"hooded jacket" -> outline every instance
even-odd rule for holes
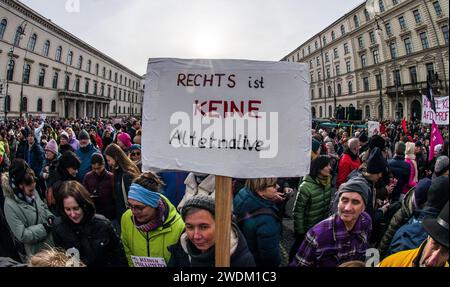
[[[31,256],[42,250],[54,245],[52,237],[45,229],[43,223],[47,223],[49,217],[54,215],[49,210],[36,191],[34,191],[34,203],[30,204],[18,197],[9,183],[9,175],[5,172],[2,176],[2,187],[5,198],[4,211],[6,220],[13,234],[18,241],[24,244],[26,256]]]
[[[304,235],[308,230],[321,221],[327,218],[331,199],[331,184],[324,186],[317,180],[313,179],[310,175],[307,175],[299,187],[299,190],[294,208],[294,232],[299,235]]]
[[[173,254],[168,264],[168,267],[215,267],[215,248],[213,247],[208,250],[204,253],[197,249],[193,243],[188,238],[187,234],[183,233],[176,245],[170,246],[169,251]],[[255,267],[255,262],[248,248],[245,238],[237,226],[233,223],[230,244],[230,267]]]
[[[251,217],[243,221],[240,225],[242,232],[246,239],[250,251],[253,255],[255,262],[257,266],[279,266],[281,262],[281,257],[279,245],[281,237],[281,222],[276,218],[269,214],[263,214]],[[270,209],[276,214],[279,214],[279,210],[274,202],[262,198],[247,188],[242,188],[235,197],[233,202],[234,208],[234,214],[239,218],[245,218],[247,215],[263,208]]]
[[[186,188],[185,193],[180,203],[178,204],[177,209],[181,211],[186,201],[190,198],[198,194],[202,194],[207,195],[214,197],[215,193],[215,175],[209,175],[205,178],[199,183],[197,183],[196,176],[194,173],[189,173],[185,181]]]
[[[168,250],[168,247],[177,243],[185,227],[183,220],[169,200],[162,195],[160,199],[164,200],[168,209],[168,215],[162,226],[159,227],[149,232],[146,232],[138,230],[133,222],[131,209],[128,209],[123,215],[121,221],[121,236],[129,266],[133,267],[131,256],[150,257],[154,257],[163,258],[167,265],[173,253]]]
[[[83,208],[84,214],[82,221],[78,224],[73,223],[65,214],[61,214],[61,218],[56,224],[52,232],[55,243],[55,245],[64,249],[75,248],[80,252],[80,260],[89,267],[116,266],[127,266],[124,250],[119,238],[116,234],[110,221],[102,215],[96,214],[94,209],[91,205],[87,205]]]
[[[74,153],[77,155],[81,162],[81,164],[76,177],[79,182],[82,183],[86,174],[91,170],[91,158],[94,153],[99,153],[98,149],[96,149],[92,143],[90,143],[85,147],[81,147]]]

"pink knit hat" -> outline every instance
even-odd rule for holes
[[[58,147],[56,141],[53,139],[51,139],[47,144],[45,147],[45,151],[49,151],[55,153],[53,154],[58,154]]]
[[[126,147],[127,148],[131,147],[132,143],[131,141],[131,137],[126,133],[122,133],[118,135],[118,140],[120,140]]]

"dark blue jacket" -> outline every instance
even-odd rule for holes
[[[264,199],[258,196],[258,195],[246,188],[242,188],[234,198],[234,213],[240,222],[239,225],[247,241],[248,247],[254,258],[257,266],[279,266],[281,262],[281,257],[279,245],[281,237],[281,221],[274,216],[267,214],[262,214],[250,217],[242,221],[242,219],[254,212],[263,208],[272,210],[275,214],[279,214],[279,211],[275,203]]]
[[[405,157],[403,156],[396,155],[394,158],[389,160],[388,163],[390,171],[393,175],[398,181],[396,186],[392,194],[392,200],[396,202],[399,198],[402,192],[403,186],[407,184],[409,182],[410,172],[410,168],[409,164],[405,162]]]
[[[93,144],[90,144],[82,149],[81,147],[75,152],[81,162],[80,167],[77,174],[77,180],[81,183],[82,183],[86,174],[90,171],[91,171],[91,158],[94,153],[98,153],[99,151],[95,148]]]
[[[25,160],[28,164],[33,170],[37,178],[38,177],[39,177],[41,173],[45,159],[44,151],[40,145],[36,142],[35,142],[32,147],[27,149],[25,153]]]
[[[165,184],[163,189],[163,193],[170,201],[174,206],[177,206],[184,196],[186,188],[186,186],[184,182],[189,172],[161,172],[157,175],[159,175]]]

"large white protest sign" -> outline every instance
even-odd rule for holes
[[[434,100],[435,100],[436,114],[431,107],[431,103],[425,95],[422,95],[422,123],[431,124],[433,119],[434,119],[437,125],[449,125],[449,96],[441,97],[435,97]]]
[[[143,170],[156,169],[184,170],[226,176],[243,178],[303,176],[309,172],[311,141],[311,121],[308,74],[306,64],[283,62],[264,62],[240,60],[194,60],[172,59],[149,59],[145,87],[143,121],[142,149],[143,153]]]
[[[371,137],[374,135],[375,135],[379,134],[380,130],[380,123],[376,121],[368,121],[368,136]]]

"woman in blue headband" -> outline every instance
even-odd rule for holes
[[[146,172],[141,175],[131,184],[128,196],[128,205],[130,208],[123,215],[121,220],[122,232],[121,236],[128,262],[130,266],[141,267],[162,267],[166,266],[171,257],[171,253],[167,249],[168,246],[176,244],[184,229],[184,223],[181,218],[176,209],[165,196],[159,192],[164,183],[154,173]]]

